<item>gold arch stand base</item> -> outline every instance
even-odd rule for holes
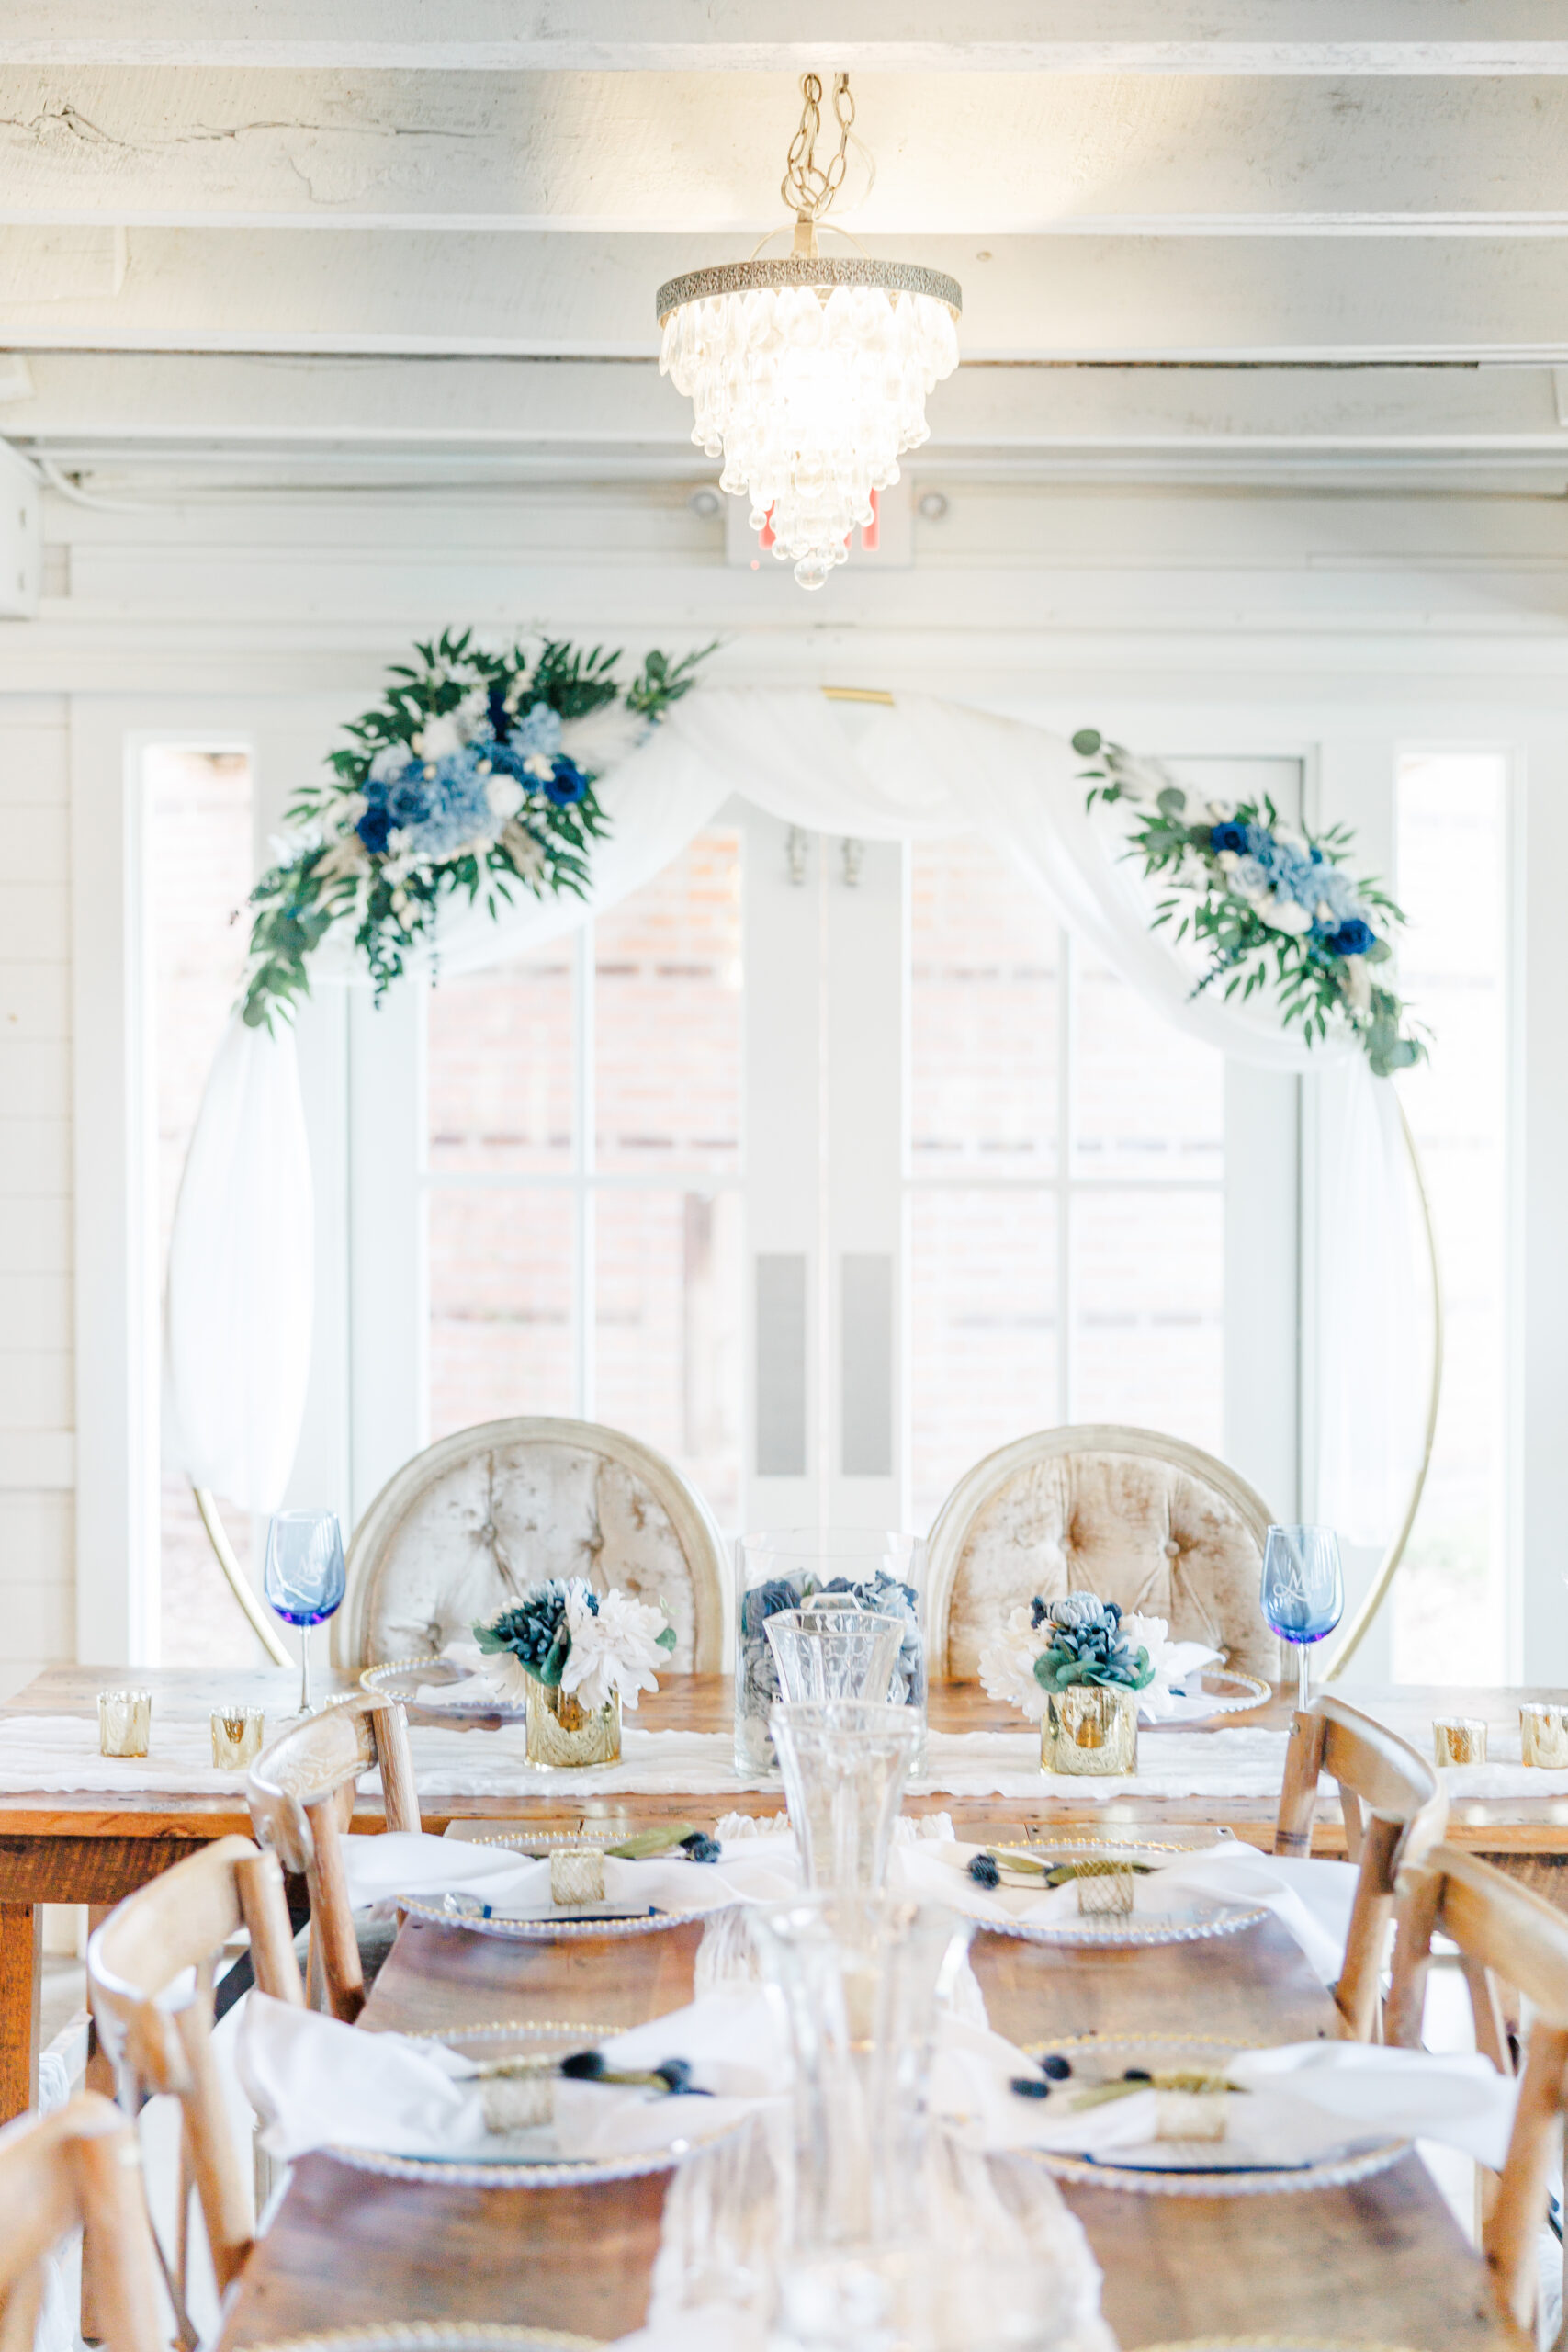
[[[230,1542],[211,1490],[193,1484],[192,1492],[206,1532],[219,1564],[236,1601],[272,1661],[280,1666],[292,1666],[294,1662],[260,1605]]]

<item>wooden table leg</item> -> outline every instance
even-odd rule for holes
[[[41,1906],[24,1903],[0,1903],[0,2125],[37,2104],[41,1960]]]
[[[81,2271],[79,2331],[85,2343],[95,2346],[105,2341],[108,2332],[108,2312],[113,2306],[103,2291],[89,2244],[85,2239]],[[89,2028],[88,2052],[85,2073],[85,2087],[114,2099],[117,2089],[114,2066],[99,2045],[96,2026]],[[88,1905],[88,1930],[91,1935],[115,1906],[109,1905]]]

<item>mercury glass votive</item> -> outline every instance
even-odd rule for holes
[[[1525,1765],[1547,1769],[1568,1769],[1568,1703],[1536,1702],[1523,1703],[1520,1708],[1521,1760]]]
[[[102,1691],[97,1696],[100,1744],[100,1752],[104,1757],[145,1758],[149,1750],[152,1705],[152,1693],[146,1690],[123,1689]]]
[[[259,1754],[264,1741],[265,1712],[232,1702],[222,1708],[213,1710],[210,1716],[212,1762],[215,1770],[235,1770],[248,1768]]]
[[[1483,1719],[1458,1716],[1435,1718],[1433,1724],[1435,1759],[1439,1766],[1484,1764],[1487,1760],[1488,1726]]]

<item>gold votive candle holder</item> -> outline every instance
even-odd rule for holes
[[[146,1690],[125,1689],[102,1691],[97,1694],[100,1753],[107,1758],[145,1758],[149,1751],[152,1706],[152,1693]]]
[[[1435,1718],[1433,1724],[1434,1754],[1438,1766],[1479,1765],[1487,1762],[1488,1726],[1483,1719],[1462,1716]]]
[[[1524,1702],[1520,1708],[1521,1761],[1526,1765],[1547,1769],[1568,1770],[1568,1703],[1545,1702]]]
[[[553,1850],[549,1856],[550,1899],[556,1905],[575,1905],[601,1903],[605,1899],[604,1853],[599,1848],[570,1848]]]
[[[1134,1872],[1127,1863],[1109,1859],[1077,1863],[1075,1883],[1078,1913],[1085,1917],[1122,1917],[1132,1915],[1134,1902]]]
[[[210,1713],[210,1733],[213,1767],[218,1770],[235,1770],[248,1768],[259,1755],[264,1740],[265,1718],[263,1710],[232,1703]]]

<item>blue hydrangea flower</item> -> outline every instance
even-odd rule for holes
[[[559,753],[563,725],[559,714],[542,701],[534,704],[513,728],[510,741],[522,756],[540,755],[554,761]]]

